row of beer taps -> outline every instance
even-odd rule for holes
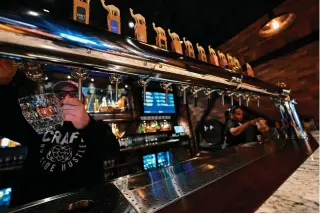
[[[243,100],[246,106],[249,106],[249,102],[252,100],[256,101],[258,108],[260,105],[259,96],[250,92],[241,91],[241,85],[242,79],[234,77],[230,80],[231,84],[232,82],[231,87],[224,89],[213,88],[196,86],[192,85],[182,84],[178,83],[178,88],[182,93],[183,99],[183,103],[187,105],[187,97],[190,92],[194,99],[194,105],[197,106],[198,95],[202,91],[209,101],[212,97],[212,94],[215,93],[221,97],[221,104],[225,106],[225,97],[230,97],[230,106],[234,105],[234,100],[238,101],[238,105],[243,105]],[[16,62],[16,66],[24,71],[28,79],[37,82],[39,85],[39,92],[44,94],[44,79],[43,68],[42,64],[33,63],[25,62]],[[71,74],[73,78],[78,80],[79,98],[81,100],[82,85],[83,81],[88,77],[88,70],[81,68],[72,68]],[[119,74],[111,74],[109,77],[110,82],[115,85],[115,94],[118,98],[118,88],[119,84],[123,81],[123,75]],[[143,99],[146,103],[146,95],[147,87],[151,80],[152,79],[148,78],[140,78],[137,84],[143,88]],[[165,103],[168,104],[168,94],[171,89],[173,83],[167,82],[161,82],[160,87],[164,90],[165,94]]]

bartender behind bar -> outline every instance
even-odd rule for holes
[[[28,147],[28,153],[19,184],[13,187],[13,196],[11,206],[18,205],[70,191],[74,191],[84,187],[95,185],[104,181],[104,175],[103,160],[116,158],[120,151],[119,144],[108,125],[94,120],[85,110],[83,103],[77,99],[77,86],[67,83],[61,84],[53,89],[63,104],[62,108],[64,120],[63,126],[53,131],[47,132],[41,135],[37,134],[23,117],[18,101],[21,86],[29,82],[21,72],[16,72],[16,68],[12,60],[0,59],[0,94],[1,98],[0,113],[1,122],[0,135],[20,143]],[[22,91],[26,91],[28,87],[23,87]],[[18,77],[23,80],[18,82]]]
[[[225,116],[226,117],[226,121],[225,132],[224,131],[225,136],[224,145],[223,143],[222,149],[244,143],[256,140],[256,136],[257,130],[255,126],[257,122],[263,118],[259,118],[247,121],[248,122],[243,122],[243,117],[244,113],[241,107],[237,106],[233,106],[230,110]]]

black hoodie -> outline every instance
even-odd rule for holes
[[[108,125],[100,121],[96,121],[90,116],[90,122],[83,130],[77,130],[71,122],[64,122],[63,126],[57,130],[40,135],[37,134],[24,118],[21,112],[18,102],[19,92],[19,85],[14,81],[9,85],[0,87],[1,104],[0,105],[0,136],[6,137],[28,147],[28,153],[21,178],[19,190],[14,193],[18,196],[14,204],[24,203],[52,196],[58,194],[79,189],[83,187],[94,185],[103,182],[103,160],[116,158],[120,151],[119,144]]]

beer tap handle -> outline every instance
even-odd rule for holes
[[[231,106],[233,106],[234,105],[233,96],[232,94],[230,98],[231,100]]]
[[[168,104],[168,95],[169,87],[170,87],[172,83],[161,83],[160,85],[165,91],[165,103]]]
[[[144,104],[146,101],[146,92],[147,84],[143,85],[143,95],[144,97],[143,96],[144,100]]]
[[[168,104],[168,87],[166,87],[165,90],[165,103]]]
[[[194,107],[197,107],[197,94],[195,94],[194,97]]]
[[[183,103],[186,104],[187,102],[187,93],[186,89],[183,89]]]
[[[122,82],[123,80],[121,75],[114,74],[109,77],[110,81],[113,85],[114,82],[115,86],[115,103],[119,102],[118,101],[118,84]]]
[[[224,105],[225,104],[224,95],[222,92],[221,97],[222,101],[222,105]]]
[[[83,80],[84,79],[80,78],[78,80],[78,98],[81,102],[82,96],[82,86]]]
[[[82,98],[82,86],[83,80],[87,78],[88,76],[88,71],[84,69],[80,68],[74,68],[72,71],[71,75],[75,78],[78,79],[78,98],[81,102]]]
[[[145,104],[146,100],[146,89],[148,85],[149,81],[149,79],[140,79],[139,78],[138,83],[142,88],[143,86],[143,101]]]
[[[257,102],[257,106],[260,107],[260,99],[258,97]]]
[[[186,104],[187,102],[187,89],[191,86],[186,85],[182,85],[180,86],[179,87],[180,91],[182,91],[183,99],[183,104]]]
[[[117,103],[118,99],[118,81],[116,81],[115,84],[115,100],[116,98],[115,103]]]
[[[239,105],[240,107],[242,105],[241,101],[242,102],[241,96],[240,95],[238,99]]]

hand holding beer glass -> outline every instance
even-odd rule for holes
[[[45,132],[55,130],[58,126],[62,126],[63,122],[63,115],[61,106],[57,97],[54,93],[42,93],[44,94],[33,95],[25,97],[18,99],[23,116],[38,134],[41,134]],[[0,85],[9,85],[11,82],[17,70],[16,66],[14,61],[6,59],[0,59]]]

